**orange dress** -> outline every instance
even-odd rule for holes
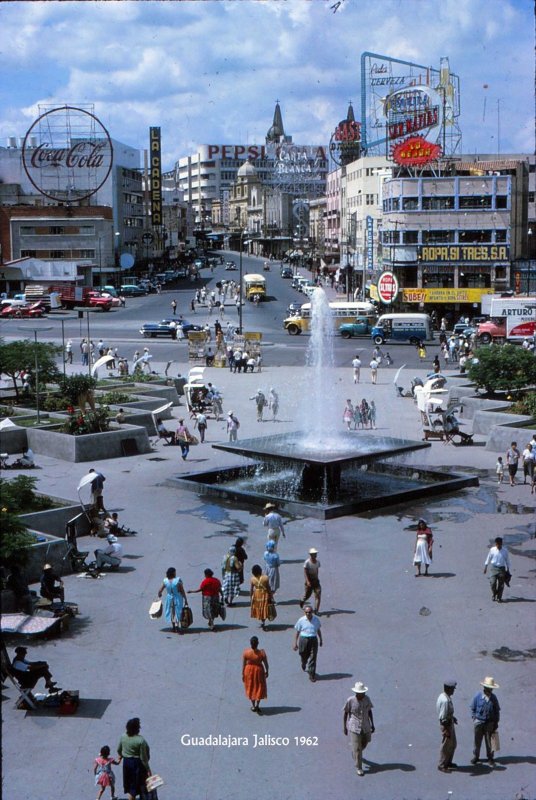
[[[258,701],[267,698],[267,687],[264,667],[262,662],[266,657],[265,650],[259,650],[255,651],[249,647],[243,653],[243,658],[246,663],[243,672],[243,676],[245,693],[249,700],[254,701]]]
[[[263,575],[259,578],[251,576],[250,583],[253,588],[253,594],[251,598],[251,602],[250,617],[262,621],[268,619],[268,606],[271,599],[271,593],[268,576]]]

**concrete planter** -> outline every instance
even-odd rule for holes
[[[0,430],[0,452],[11,454],[22,453],[23,448],[27,447],[27,428],[17,427],[4,430]]]
[[[530,420],[530,416],[509,414],[495,407],[491,409],[478,411],[474,414],[473,423],[473,432],[485,435],[489,434],[494,426],[505,426],[518,425]],[[508,407],[506,403],[503,408]]]
[[[505,453],[509,448],[512,441],[516,441],[521,452],[530,440],[534,432],[536,432],[536,420],[529,417],[524,417],[520,419],[533,423],[533,428],[522,428],[518,427],[520,417],[514,417],[514,421],[508,424],[495,425],[491,428],[485,449],[495,452]]]
[[[138,453],[147,453],[152,451],[146,428],[125,424],[120,428],[103,433],[85,434],[77,436],[38,429],[28,429],[27,434],[28,444],[35,453],[54,457],[62,460],[76,462],[94,461],[125,456],[124,447],[130,446],[125,444],[128,439],[131,446],[134,442]]]

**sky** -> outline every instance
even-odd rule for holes
[[[100,0],[34,2],[0,2],[0,144],[6,146],[6,136],[23,137],[43,106],[91,104],[113,138],[141,149],[148,147],[149,126],[162,127],[163,168],[170,169],[178,157],[194,153],[201,143],[229,144],[262,143],[272,120],[276,100],[280,101],[285,130],[296,143],[327,144],[337,123],[345,117],[349,99],[359,120],[361,52],[368,51],[436,67],[443,56],[449,57],[451,70],[460,76],[462,152],[497,153],[519,152],[534,153],[534,0],[341,0],[265,0]]]

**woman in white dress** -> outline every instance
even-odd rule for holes
[[[421,566],[424,565],[424,575],[427,577],[430,564],[432,563],[432,555],[433,535],[431,530],[424,519],[419,519],[417,527],[417,534],[415,546],[413,562],[416,568],[415,578],[421,576]]]

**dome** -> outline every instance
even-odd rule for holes
[[[239,169],[237,175],[238,178],[242,178],[252,176],[256,176],[257,172],[255,168],[252,163],[248,159]]]

